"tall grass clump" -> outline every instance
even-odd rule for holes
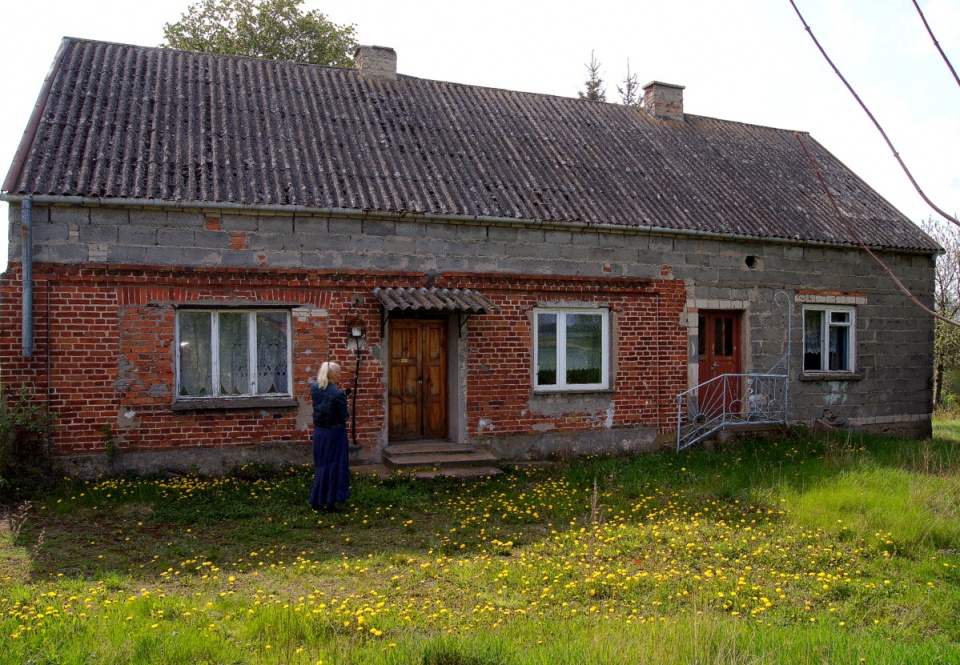
[[[12,396],[5,392],[0,395],[0,504],[8,504],[29,498],[48,484],[52,477],[53,466],[47,443],[53,425],[54,417],[37,397],[29,392],[27,386],[23,386]]]

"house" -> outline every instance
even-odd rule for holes
[[[310,426],[308,388],[322,360],[343,364],[355,415],[350,434],[354,460],[378,461],[397,444],[428,440],[473,445],[507,459],[652,449],[675,441],[682,419],[703,416],[711,399],[728,410],[751,413],[790,396],[785,419],[799,424],[838,419],[864,430],[919,437],[930,434],[933,321],[919,313],[851,238],[847,222],[921,300],[931,302],[937,245],[808,134],[691,115],[683,107],[681,86],[654,82],[645,87],[645,108],[431,81],[398,74],[393,49],[361,46],[351,70],[66,38],[57,54],[5,183],[2,198],[10,204],[10,259],[1,283],[3,388],[14,393],[21,385],[58,415],[51,446],[66,467],[80,473],[102,469],[108,430],[126,467],[215,470],[260,455],[308,462]],[[771,374],[783,375],[782,399],[757,388],[731,398],[716,391],[718,376]],[[839,219],[818,179],[818,169],[843,215]]]

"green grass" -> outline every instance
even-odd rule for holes
[[[0,663],[347,663],[451,665],[614,663],[960,663],[960,424],[942,420],[932,440],[916,442],[851,434],[746,442],[715,450],[621,458],[589,458],[540,469],[510,468],[499,478],[468,482],[354,478],[351,508],[341,515],[316,514],[305,504],[311,478],[310,468],[274,470],[250,467],[234,478],[123,478],[64,483],[35,502],[22,529],[0,531]]]

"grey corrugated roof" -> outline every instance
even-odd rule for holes
[[[147,199],[176,202],[233,203],[423,213],[646,227],[842,243],[852,242],[831,208],[794,132],[688,115],[682,123],[657,120],[639,108],[426,80],[401,75],[395,81],[371,79],[352,70],[80,40],[66,39],[5,186],[9,194]],[[814,140],[803,136],[843,212],[869,245],[934,250],[935,243]]]
[[[484,313],[500,309],[477,291],[469,289],[451,289],[431,287],[413,288],[387,288],[374,288],[374,295],[387,311],[436,311]]]

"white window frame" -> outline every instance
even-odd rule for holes
[[[609,308],[547,307],[533,309],[533,372],[534,390],[538,392],[574,392],[609,389],[610,341]],[[566,374],[566,353],[560,351],[566,349],[566,318],[567,314],[578,314],[599,315],[601,319],[601,382],[592,384],[567,384],[565,380]],[[555,314],[557,318],[556,372],[557,380],[555,384],[539,385],[539,318],[540,314]]]
[[[801,358],[802,362],[802,372],[808,374],[851,374],[856,372],[857,364],[857,341],[856,308],[852,306],[830,305],[807,305],[802,308],[803,333]],[[820,369],[806,369],[807,330],[807,314],[810,310],[822,312],[820,336],[821,336],[821,349],[820,353],[821,365]],[[829,341],[831,328],[846,328],[848,332],[848,361],[849,367],[845,369],[829,369]],[[849,314],[849,321],[842,323],[832,322],[833,313],[844,313]]]
[[[290,310],[271,308],[201,308],[186,307],[177,310],[175,320],[175,346],[176,350],[174,398],[176,402],[233,399],[240,401],[254,399],[291,398],[293,386],[292,345],[292,319]],[[210,395],[180,395],[181,366],[180,316],[184,313],[198,314],[203,313],[211,315],[211,381],[212,391]],[[258,314],[284,314],[286,318],[286,353],[288,391],[284,393],[257,393],[257,328],[256,323]],[[249,392],[238,395],[220,395],[219,332],[220,314],[242,314],[246,316],[248,346]]]

